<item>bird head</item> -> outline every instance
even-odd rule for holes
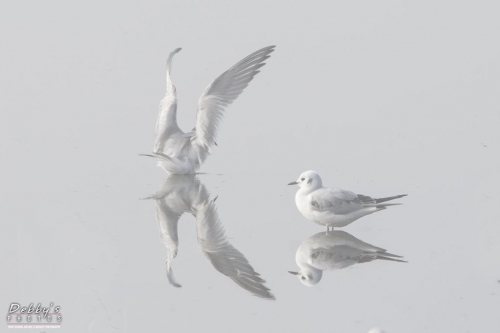
[[[287,185],[297,185],[302,188],[320,188],[322,185],[322,181],[318,173],[314,172],[316,171],[308,170],[310,171],[303,172],[296,181],[290,183]]]
[[[293,271],[288,271],[290,274],[295,275],[298,277],[301,283],[307,286],[312,286],[318,284],[322,277],[322,270],[309,270],[301,269],[301,270],[297,272]]]

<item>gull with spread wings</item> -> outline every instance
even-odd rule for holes
[[[170,74],[173,56],[182,49],[178,48],[171,53],[167,61],[166,80],[166,94],[160,103],[160,110],[156,125],[156,138],[152,155],[143,154],[143,155],[157,158],[160,167],[170,174],[192,174],[197,171],[210,153],[213,146],[217,145],[216,140],[219,125],[227,106],[233,102],[243,91],[258,73],[260,68],[265,65],[264,61],[269,58],[275,46],[268,46],[249,55],[222,74],[209,85],[198,100],[198,108],[195,127],[189,132],[182,132],[177,123],[177,104],[176,89],[172,81]]]

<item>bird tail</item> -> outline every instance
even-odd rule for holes
[[[182,174],[185,168],[183,161],[175,157],[171,156],[158,152],[157,153],[149,154],[138,154],[141,156],[145,156],[155,158],[158,160],[158,165],[168,173],[171,174]]]
[[[375,207],[379,208],[384,209],[390,206],[403,205],[400,203],[389,203],[385,204],[376,204]]]
[[[385,254],[381,254],[377,255],[377,259],[385,260],[389,261],[402,262],[407,263],[407,261],[401,259],[397,259],[387,256],[387,253],[383,253]],[[396,256],[396,257],[400,257],[401,258],[400,256]]]
[[[379,252],[379,255],[382,255],[387,257],[398,258],[404,258],[401,256],[397,255],[384,251],[383,252]]]
[[[157,153],[149,154],[139,154],[139,156],[145,156],[155,158],[161,161],[163,161],[175,163],[180,164],[181,162],[180,160],[176,158],[165,154],[160,152],[155,152]]]
[[[364,254],[360,257],[358,261],[359,263],[363,263],[370,262],[377,259],[391,261],[400,262],[404,262],[406,263],[408,261],[403,260],[403,257],[389,253],[380,251],[375,252],[377,253],[371,252],[364,252]]]
[[[399,195],[388,197],[383,198],[379,198],[375,199],[376,204],[389,201],[400,198],[407,196],[407,194],[402,194],[404,195]],[[390,205],[396,205],[394,204],[386,204],[387,206]]]
[[[373,207],[377,209],[374,211],[378,211],[383,210],[390,206],[403,205],[400,203],[388,203],[386,204],[368,204],[363,206],[366,207]]]

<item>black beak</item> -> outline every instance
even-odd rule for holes
[[[292,271],[287,271],[291,274],[293,275],[297,275],[300,273]]]
[[[295,185],[299,183],[297,181],[293,181],[295,182],[292,182],[286,185]]]

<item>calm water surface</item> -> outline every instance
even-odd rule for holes
[[[0,306],[7,310],[11,302],[61,305],[63,332],[236,332],[365,332],[378,325],[388,332],[497,332],[500,326],[499,210],[500,160],[498,77],[500,73],[498,35],[497,4],[444,6],[438,3],[326,4],[315,6],[260,3],[242,6],[217,2],[211,5],[152,2],[143,5],[82,3],[76,6],[54,0],[50,5],[19,2],[1,5],[0,33],[8,51],[0,54],[2,120],[0,127],[1,157],[0,218],[2,222]],[[185,131],[193,127],[197,98],[212,79],[251,51],[274,43],[278,47],[262,71],[227,112],[215,150],[198,175],[187,180],[192,193],[181,186],[170,190],[169,212],[179,213],[177,256],[170,261],[178,288],[167,278],[166,259],[173,250],[168,233],[162,240],[157,219],[159,200],[140,200],[165,189],[166,175],[149,159],[137,154],[151,152],[158,101],[162,98],[165,58],[176,46],[184,47],[176,59],[173,75],[179,94],[179,124]],[[308,288],[287,271],[297,271],[295,254],[302,242],[325,229],[305,220],[294,205],[295,187],[285,185],[310,168],[320,173],[325,186],[336,186],[375,197],[408,193],[400,205],[360,219],[341,230],[353,238],[404,257],[408,263],[377,260],[324,271],[320,283]],[[195,219],[208,211],[217,212],[218,219],[208,219],[204,225]]]

